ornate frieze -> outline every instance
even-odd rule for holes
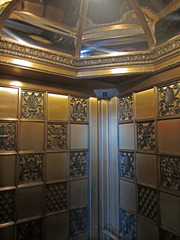
[[[15,239],[20,240],[40,240],[42,239],[41,235],[42,237],[42,220],[36,220],[34,221],[27,222],[20,224],[18,224],[17,227],[17,238]]]
[[[71,152],[70,155],[70,173],[71,177],[76,177],[87,176],[88,174],[88,153],[86,152]]]
[[[135,240],[136,238],[136,220],[135,215],[132,214],[122,209],[120,209],[120,236],[121,236],[128,239]]]
[[[0,193],[0,224],[1,224],[13,221],[14,217],[14,191],[3,191],[1,192]]]
[[[0,150],[7,150],[12,151],[10,150],[15,150],[15,139],[16,127],[16,123],[14,122],[0,122]]]
[[[22,183],[37,182],[42,180],[42,171],[43,155],[41,154],[28,154],[20,157],[20,161],[19,168],[20,166],[19,177],[19,182]]]
[[[62,124],[50,123],[48,125],[48,137],[47,148],[50,149],[57,149],[55,148],[61,149],[65,149],[67,146],[67,128],[66,124]]]
[[[120,115],[120,119],[118,120],[122,121],[127,120],[132,120],[133,118],[133,97],[132,95],[127,97],[121,98],[119,100],[119,105]]]
[[[119,155],[119,163],[120,173],[120,177],[125,177],[133,179],[135,178],[135,164],[134,153],[122,152],[120,152]]]
[[[173,115],[178,114],[180,113],[180,82],[166,86],[158,88],[158,96],[159,116]]]
[[[137,148],[140,150],[155,150],[155,129],[154,122],[150,122],[146,123],[138,123],[137,126]]]
[[[139,184],[138,189],[138,212],[142,215],[146,217],[155,221],[159,220],[158,219],[158,208],[157,191],[155,190],[147,187],[141,186]]]
[[[71,121],[87,121],[87,99],[83,98],[79,98],[71,97]]]
[[[44,117],[44,94],[45,93],[32,91],[22,90],[22,104],[21,108],[22,112],[21,113],[22,117],[27,118],[32,118],[43,119]]]
[[[169,190],[173,190],[180,191],[180,157],[175,157],[161,156],[160,159],[160,170],[161,186]]]
[[[88,223],[87,216],[87,207],[85,207],[83,208],[70,210],[70,236],[72,236],[86,232],[87,232]]]
[[[53,212],[62,210],[67,208],[67,183],[65,182],[61,182],[63,183],[58,183],[50,184],[46,185],[46,212]]]

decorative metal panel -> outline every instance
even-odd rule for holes
[[[125,177],[134,179],[135,177],[135,164],[134,153],[122,152],[120,152],[119,157],[120,171],[120,175],[121,177]]]
[[[71,152],[70,155],[70,174],[72,177],[76,177],[87,176],[88,174],[88,153],[86,152]]]
[[[50,149],[54,149],[56,148],[61,149],[65,149],[67,144],[67,128],[65,124],[55,124],[50,123],[49,125],[48,123],[48,137],[47,148]]]
[[[180,82],[178,82],[178,83],[158,88],[158,93],[159,109],[159,116],[173,115],[178,114],[180,113]]]
[[[172,233],[169,232],[163,229],[162,232],[161,236],[161,240],[180,240],[180,236],[177,236]]]
[[[158,220],[158,206],[157,195],[157,191],[153,189],[142,186],[138,186],[138,212],[144,216],[153,220],[156,221]]]
[[[49,184],[46,186],[46,212],[52,212],[62,210],[67,208],[67,183],[65,182],[61,183]]]
[[[161,156],[160,159],[160,168],[161,182],[161,186],[169,190],[173,190],[180,191],[180,157],[173,157]]]
[[[137,126],[137,148],[141,150],[155,150],[155,129],[154,122],[151,122],[147,123],[138,123]]]
[[[88,223],[87,218],[87,207],[79,209],[74,209],[70,211],[70,235],[72,236],[86,232],[87,232]]]
[[[136,239],[136,220],[135,215],[132,214],[122,209],[120,209],[120,234],[121,236],[129,239],[134,240]]]
[[[21,113],[22,117],[27,118],[33,118],[40,119],[44,118],[44,93],[40,92],[30,91],[26,90],[22,90],[22,105],[21,109],[22,111]]]
[[[127,97],[121,98],[120,97],[119,102],[120,116],[120,121],[128,120],[132,120],[133,118],[133,97],[132,95]]]
[[[0,224],[1,224],[13,221],[14,217],[14,191],[3,191],[1,192],[0,193]]]
[[[4,122],[0,122],[0,150],[9,150],[7,151],[15,150],[15,139],[16,127],[16,123],[14,122],[8,122],[10,123]]]
[[[76,98],[72,97],[71,100],[71,120],[74,121],[87,121],[87,99],[83,98]]]
[[[41,240],[41,235],[42,235],[41,231],[42,227],[42,221],[40,220],[34,220],[36,221],[27,222],[17,225],[17,238],[15,239],[20,240]]]
[[[43,155],[41,154],[29,154],[21,156],[20,161],[20,166],[19,181],[20,183],[37,182],[42,180],[42,169]]]

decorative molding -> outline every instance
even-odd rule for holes
[[[21,156],[20,161],[20,165],[19,182],[22,183],[37,182],[42,180],[42,169],[43,155],[41,154],[29,154]]]
[[[158,221],[158,207],[157,192],[156,190],[142,186],[139,185],[138,188],[138,212],[142,215],[146,217],[155,221]]]
[[[120,117],[120,121],[131,120],[133,119],[133,97],[132,95],[127,97],[121,98],[119,99],[119,103]]]
[[[42,230],[42,220],[37,220],[33,221],[27,222],[20,224],[18,224],[17,227],[17,238],[15,239],[19,240],[23,240],[27,239],[28,240],[28,239],[33,240],[41,240]]]
[[[159,116],[173,115],[178,114],[180,113],[180,82],[177,82],[177,83],[166,86],[165,86],[158,88],[158,96]]]
[[[82,233],[87,232],[88,221],[87,218],[87,207],[84,208],[71,210],[70,211],[70,236],[74,236]]]
[[[44,117],[44,94],[45,93],[32,91],[22,90],[22,103],[21,107],[22,111],[21,113],[22,117],[27,118],[32,118],[43,119]]]
[[[119,161],[120,173],[120,177],[125,177],[133,179],[135,179],[135,164],[134,153],[122,152],[120,152],[119,155]]]
[[[15,150],[15,139],[16,127],[16,123],[14,122],[0,122],[0,150],[9,150],[7,151]]]
[[[1,224],[13,221],[14,217],[14,191],[3,191],[1,192],[0,193],[0,224]]]
[[[137,148],[141,150],[155,150],[155,129],[154,122],[150,122],[146,123],[138,123],[137,126]]]
[[[65,149],[67,144],[67,128],[65,124],[61,124],[52,123],[48,124],[48,135],[47,148],[50,149]]]
[[[169,190],[173,190],[180,191],[180,157],[174,157],[160,156],[160,169],[161,185],[162,187],[167,189]]]
[[[46,212],[53,212],[65,209],[67,208],[67,183],[65,182],[61,183],[50,184],[46,185]]]
[[[83,122],[87,121],[87,99],[83,98],[77,98],[71,97],[71,121],[85,121]]]
[[[88,153],[86,152],[71,152],[70,155],[70,176],[72,177],[76,177],[87,176],[88,174]]]
[[[136,238],[136,220],[135,215],[132,214],[122,209],[120,209],[120,236],[121,236],[128,239],[135,240]]]

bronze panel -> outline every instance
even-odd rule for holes
[[[34,216],[38,216],[43,214],[43,186],[37,186],[35,187],[18,189],[17,202],[17,208],[18,219],[26,218]]]
[[[121,180],[120,181],[120,205],[122,208],[126,208],[133,211],[136,211],[136,185],[133,183]]]
[[[72,124],[71,125],[71,149],[83,149],[83,148],[87,149],[88,147],[88,125]]]
[[[63,213],[58,215],[50,216],[46,217],[46,240],[59,240],[59,239],[63,240],[67,239],[67,213]]]
[[[138,182],[143,183],[147,183],[145,184],[151,185],[155,187],[157,186],[157,162],[156,155],[141,154],[137,154],[136,157],[137,174],[137,178]]]
[[[62,179],[66,179],[67,177],[67,153],[51,153],[47,154],[47,173],[46,177],[47,181],[58,180]]]
[[[138,240],[159,240],[159,231],[158,227],[148,222],[143,220],[144,219],[139,218],[138,221]]]
[[[168,153],[179,154],[180,152],[180,130],[180,119],[174,119],[170,120],[158,121],[158,142],[159,152]]]
[[[67,122],[68,116],[68,98],[69,97],[60,95],[54,94],[48,94],[48,120],[66,120]]]
[[[134,149],[134,124],[121,124],[123,125],[119,125],[119,148],[122,149]]]
[[[44,148],[44,123],[26,122],[21,122],[20,127],[20,150],[25,151],[25,150],[42,151]]]
[[[87,205],[88,203],[88,179],[84,179],[84,180],[71,181],[70,184],[70,208],[79,207],[83,205]]]
[[[155,116],[155,94],[154,89],[151,89],[137,93],[136,94],[136,119],[141,119],[154,118]]]
[[[160,195],[160,199],[161,217],[161,222],[162,226],[168,227],[169,228],[179,233],[180,235],[180,230],[179,226],[180,220],[180,207],[179,209],[180,203],[180,198],[172,195],[161,192]]]
[[[17,118],[17,114],[18,96],[18,89],[10,88],[8,88],[0,87],[0,118]]]
[[[10,240],[15,239],[13,237],[14,233],[13,235],[14,227],[12,226],[8,226],[10,227],[0,228],[0,239],[3,240]]]
[[[13,186],[15,185],[15,156],[0,156],[0,187]]]

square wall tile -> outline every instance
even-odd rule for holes
[[[120,206],[123,208],[130,209],[128,210],[136,211],[136,185],[133,183],[121,180],[120,181]]]
[[[67,177],[67,153],[48,153],[47,156],[47,169],[46,180],[49,181],[64,179],[68,178]]]
[[[55,94],[48,94],[48,120],[66,120],[67,122],[68,116],[68,96],[59,95]]]
[[[0,187],[13,186],[15,186],[15,161],[16,157],[12,155],[8,156],[0,156]]]
[[[71,149],[84,149],[82,148],[87,149],[88,147],[88,125],[72,124],[71,125]]]
[[[18,189],[17,201],[18,213],[18,219],[28,218],[29,217],[42,215],[43,213],[43,186],[38,186],[34,187],[22,188]]]
[[[67,213],[61,213],[63,214],[58,214],[46,217],[46,240],[66,240],[67,238],[67,227],[68,221],[67,223],[68,216],[67,218]]]
[[[179,154],[180,152],[180,119],[170,119],[172,120],[167,120],[159,121],[158,124],[158,142],[159,152],[162,153],[168,153]]]
[[[72,208],[79,207],[83,205],[87,205],[88,203],[88,179],[82,179],[84,180],[80,180],[72,181],[70,183],[70,208]]]
[[[26,122],[21,122],[20,125],[20,150],[22,151],[26,151],[30,150],[35,151],[43,151],[44,147],[44,123]]]
[[[157,187],[157,159],[156,155],[142,154],[136,154],[136,158],[137,174],[137,181],[140,183],[145,183],[152,186]]]
[[[173,230],[176,232],[180,233],[180,197],[179,197],[161,192],[160,195],[160,204],[161,218],[161,222],[162,226],[164,226]]]
[[[21,223],[17,225],[16,238],[18,240],[30,239],[31,240],[40,240],[42,235],[42,221],[41,219],[37,219],[37,220],[30,221]]]
[[[155,118],[155,112],[156,108],[155,103],[155,94],[154,89],[149,89],[149,90],[138,92],[140,93],[136,93],[136,119],[142,119]]]
[[[119,125],[119,148],[122,149],[134,149],[134,124],[123,124]]]
[[[14,226],[10,226],[8,227],[0,228],[0,239],[3,240],[13,240],[14,238],[13,239],[14,233]]]
[[[151,223],[144,220],[140,218],[138,220],[138,240],[159,240],[159,228],[155,225],[151,224]]]
[[[17,114],[18,100],[18,89],[12,88],[10,88],[0,87],[0,118],[17,118]]]
[[[0,224],[2,224],[14,221],[14,192],[15,194],[14,190],[10,190],[6,191],[0,191]]]
[[[128,212],[122,209],[120,209],[120,228],[119,226],[120,232],[120,236],[125,237],[125,238],[135,240],[136,238],[136,217],[135,215]]]

